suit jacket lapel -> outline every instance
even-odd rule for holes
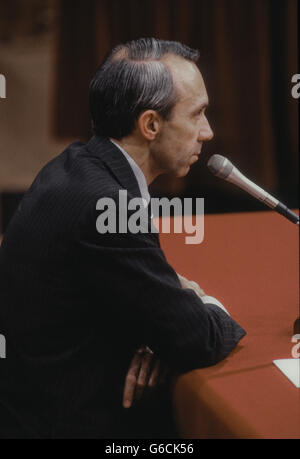
[[[87,144],[87,148],[90,153],[103,161],[117,181],[127,192],[135,197],[141,197],[140,189],[138,183],[130,165],[125,157],[119,149],[107,138],[103,137],[93,136]],[[156,230],[152,231],[151,205],[149,205],[147,210],[148,214],[148,219],[149,231],[155,239],[160,247],[158,234]]]
[[[138,183],[130,165],[125,157],[122,153],[108,138],[93,136],[87,144],[87,149],[94,155],[98,157],[103,161],[120,185],[130,193],[136,197],[141,197],[141,195]]]

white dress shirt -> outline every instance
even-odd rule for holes
[[[150,202],[150,196],[148,188],[146,179],[144,175],[144,174],[140,168],[130,155],[119,145],[111,139],[110,140],[123,154],[126,158],[129,163],[138,183],[141,195],[141,197],[145,199],[147,202],[147,206]]]

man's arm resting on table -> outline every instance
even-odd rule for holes
[[[218,306],[206,303],[191,289],[182,287],[175,270],[169,265],[159,245],[157,237],[150,233],[133,233],[98,234],[95,225],[97,214],[96,209],[87,223],[87,219],[76,243],[76,251],[95,300],[98,296],[100,302],[109,302],[110,306],[105,312],[113,317],[130,335],[131,342],[136,340],[136,350],[142,342],[148,345],[159,359],[166,363],[173,371],[182,373],[197,368],[213,365],[226,357],[233,349],[246,332],[225,312]],[[102,320],[100,309],[99,320]]]

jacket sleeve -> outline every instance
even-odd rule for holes
[[[245,330],[218,306],[211,304],[204,304],[193,290],[182,288],[176,273],[168,263],[158,241],[158,236],[150,233],[98,234],[96,228],[96,215],[84,227],[76,241],[76,252],[79,258],[77,261],[89,275],[85,276],[88,281],[87,290],[104,305],[133,339],[138,344],[142,342],[148,345],[156,354],[176,371],[182,373],[198,368],[214,365],[223,359],[230,353],[245,334]]]

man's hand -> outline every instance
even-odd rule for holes
[[[182,287],[194,290],[197,295],[201,298],[203,296],[205,296],[205,293],[196,282],[192,281],[189,280],[177,273],[177,275],[180,281]]]
[[[153,352],[146,346],[140,348],[135,354],[132,360],[125,379],[125,383],[123,393],[123,408],[129,408],[135,400],[139,400],[146,389],[155,387],[159,384],[165,382],[168,370],[159,360],[155,358]]]

